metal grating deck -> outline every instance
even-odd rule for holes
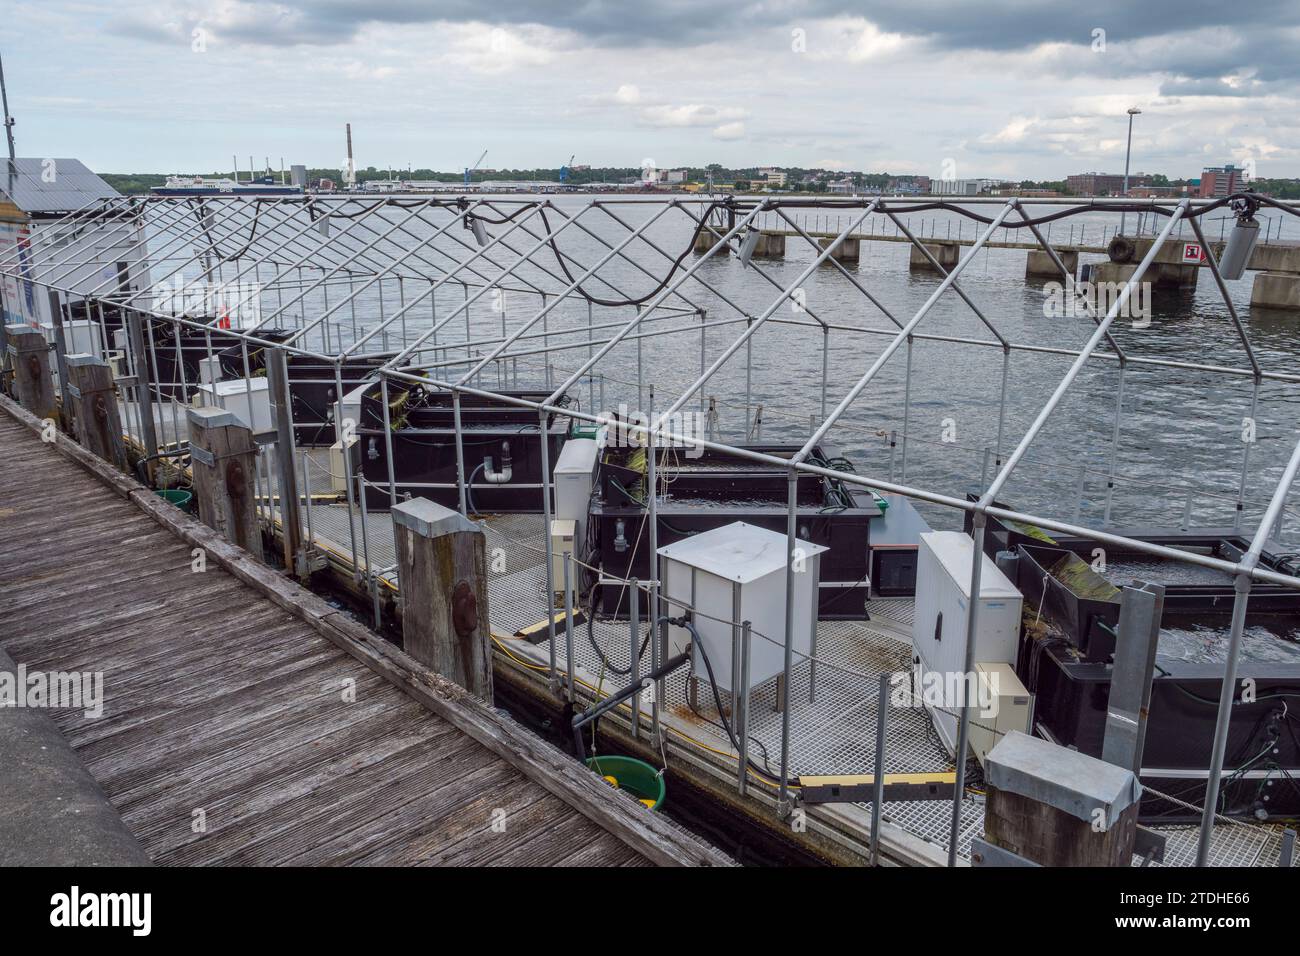
[[[854,774],[874,771],[878,674],[910,669],[911,599],[872,599],[869,621],[822,621],[818,628],[816,698],[809,700],[810,661],[796,662],[791,689],[791,774]],[[489,580],[493,632],[510,641],[510,652],[539,666],[548,664],[549,648],[506,637],[546,615],[543,516],[523,514],[485,517],[489,567],[496,547],[504,552],[506,569]],[[700,680],[696,715],[688,705],[688,677],[681,671],[668,679],[664,720],[670,731],[667,759],[672,762],[674,751],[686,751],[735,773],[736,754],[718,721],[718,713],[706,681]],[[885,765],[888,772],[951,771],[953,762],[938,740],[924,709],[892,707],[889,716]],[[1224,866],[1277,866],[1282,827],[1230,824],[1216,827],[1211,861]],[[937,855],[946,852],[951,816],[949,800],[886,803],[882,819],[935,846]],[[766,751],[773,773],[779,772],[781,716],[776,709],[776,681],[770,681],[752,692],[751,757],[761,765]],[[625,677],[602,672],[601,661],[588,642],[585,625],[574,630],[575,677],[603,693],[625,684]],[[385,511],[367,515],[366,530],[372,567],[385,569],[395,563],[391,519]],[[315,532],[334,549],[348,550],[347,507],[318,505],[312,509]],[[596,622],[592,630],[598,646],[615,665],[626,669],[631,654],[628,624]],[[1194,862],[1198,829],[1182,825],[1159,828],[1168,838],[1165,865],[1186,866]],[[958,856],[969,861],[970,843],[983,829],[983,800],[973,795],[964,805]],[[565,635],[557,633],[557,671],[567,672]],[[362,530],[359,512],[353,522],[360,543]],[[869,819],[869,804],[857,804],[864,820]],[[394,571],[383,575],[396,583]]]

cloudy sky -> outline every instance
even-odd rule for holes
[[[1300,175],[1300,1],[1142,0],[972,2],[968,0],[779,0],[706,4],[681,0],[533,2],[526,0],[323,0],[271,3],[242,0],[9,0],[0,37],[20,155],[77,157],[104,172],[209,170],[229,167],[232,155],[337,168],[345,155],[343,124],[352,121],[358,165],[459,169],[487,150],[486,168],[556,166],[569,159],[594,165],[795,165],[937,175],[950,159],[958,177],[1009,176],[1044,179],[1087,170],[1122,170],[1127,107],[1141,107],[1134,134],[1134,169],[1193,177],[1205,165],[1253,160],[1260,177]]]

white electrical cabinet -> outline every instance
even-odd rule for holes
[[[97,322],[92,320],[65,320],[63,323],[64,355],[88,354],[98,358],[103,356],[105,351],[101,325]],[[49,355],[49,362],[55,385],[59,386],[57,355],[53,348],[57,342],[58,328],[50,321],[41,324],[41,330],[51,348]]]
[[[99,358],[104,352],[104,343],[102,329],[99,323],[93,320],[64,320],[63,329],[65,345],[65,354],[89,354]],[[51,322],[42,323],[41,329],[50,345],[54,345],[57,340],[57,327]]]
[[[214,356],[210,358],[206,357],[199,359],[199,383],[204,384],[211,384],[220,381],[225,373],[221,366],[220,358]]]
[[[1013,730],[1026,734],[1031,734],[1032,697],[1020,681],[1011,665],[1006,663],[977,663],[975,667],[980,683],[980,707],[976,712],[970,728],[970,748],[982,766],[989,751],[1005,736]]]
[[[975,675],[965,675],[966,642],[974,541],[963,532],[937,531],[921,534],[918,554],[913,629],[914,664],[920,685],[937,695],[940,688],[964,687],[974,690]],[[980,610],[972,660],[988,665],[998,663],[1015,664],[1021,619],[1022,597],[1013,584],[987,555],[981,554]],[[926,700],[937,731],[950,751],[956,749],[957,717],[945,711],[960,711],[945,694],[936,707],[936,700]]]
[[[594,439],[570,438],[563,445],[553,470],[555,505],[555,518],[574,521],[575,555],[579,558],[585,558],[586,531],[589,502],[592,491],[598,455],[597,443]]]
[[[269,381],[264,376],[247,379],[237,379],[199,385],[194,403],[199,406],[214,406],[228,410],[255,432],[267,431],[274,426],[270,408]]]
[[[713,670],[716,687],[729,691],[739,683],[733,676],[733,644],[738,646],[740,627],[725,622],[750,621],[752,630],[749,687],[754,687],[783,672],[786,605],[787,536],[740,521],[689,537],[659,549],[662,591],[670,617],[679,617],[688,606],[702,612],[691,617]],[[820,556],[828,548],[798,539],[795,553],[793,650],[798,654],[810,655],[816,624]],[[669,653],[678,654],[692,638],[685,628],[671,627]],[[692,649],[695,676],[708,678],[700,647]],[[796,655],[796,665],[804,659]]]
[[[551,550],[551,570],[555,601],[555,606],[564,607],[564,588],[565,558],[567,554],[571,560],[575,555],[575,522],[570,519],[552,519],[550,526]],[[577,579],[581,569],[570,560],[569,564],[570,582],[570,593],[578,591]]]

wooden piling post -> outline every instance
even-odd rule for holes
[[[987,754],[985,765],[986,788],[985,841],[996,848],[1039,866],[1092,866],[1125,867],[1131,865],[1141,787],[1132,771],[1012,730]]]
[[[132,367],[140,429],[139,437],[146,460],[145,468],[151,482],[154,465],[148,458],[159,451],[156,430],[153,403],[153,394],[145,334],[145,319],[142,313],[134,309],[123,308],[132,359]]]
[[[400,585],[404,648],[412,657],[488,702],[492,701],[492,663],[484,532],[474,523],[457,512],[422,497],[401,503],[391,510]]]
[[[295,457],[291,393],[289,384],[286,354],[282,348],[266,348],[265,353],[271,408],[277,434],[275,450],[277,466],[276,474],[285,567],[304,580],[310,575],[302,539],[302,526]]]
[[[11,324],[6,327],[7,349],[14,372],[14,393],[20,405],[38,418],[58,420],[58,410],[49,360],[49,348],[43,333],[25,324]]]
[[[254,484],[257,449],[250,429],[232,413],[216,406],[187,410],[193,482],[200,520],[258,559],[264,559],[257,520]]]
[[[88,451],[126,471],[127,461],[112,372],[107,362],[99,357],[86,354],[65,355],[64,366],[68,377],[64,392],[67,407],[70,411],[78,440]]]
[[[48,289],[50,312],[54,328],[54,339],[53,348],[55,359],[55,367],[58,373],[58,389],[63,398],[62,407],[65,417],[64,426],[68,427],[69,403],[63,389],[69,379],[65,361],[67,346],[64,323],[64,309],[58,292],[53,289]]]

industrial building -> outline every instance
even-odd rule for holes
[[[1066,188],[1070,194],[1078,196],[1114,196],[1124,194],[1126,176],[1122,173],[1109,173],[1089,172],[1068,176],[1066,182]],[[1128,175],[1128,188],[1152,185],[1153,176],[1139,172]]]

